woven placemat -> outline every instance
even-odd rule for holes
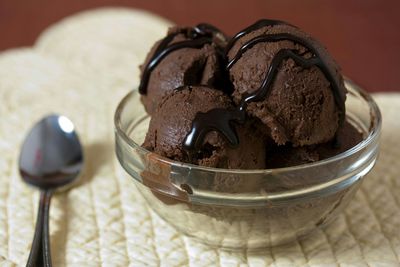
[[[63,20],[44,32],[33,48],[20,48],[4,52],[0,56],[0,174],[0,266],[25,266],[33,236],[38,198],[38,192],[21,181],[17,166],[19,149],[27,131],[40,117],[49,113],[63,113],[73,120],[81,137],[87,162],[80,184],[71,190],[54,196],[51,209],[51,241],[54,266],[400,266],[400,153],[399,149],[400,126],[397,111],[400,106],[400,94],[378,94],[374,96],[381,108],[384,119],[380,158],[375,168],[366,178],[360,190],[350,204],[334,223],[306,239],[285,246],[271,248],[256,252],[228,252],[207,247],[179,234],[148,208],[134,186],[119,165],[114,155],[113,114],[118,101],[138,84],[138,66],[143,60],[151,45],[165,34],[169,22],[153,15],[137,10],[112,8],[88,11]]]

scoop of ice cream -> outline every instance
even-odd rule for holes
[[[278,168],[294,166],[314,162],[332,157],[341,153],[353,147],[363,140],[363,136],[361,132],[356,129],[353,125],[346,121],[345,121],[342,127],[339,128],[335,139],[323,144],[298,147],[294,147],[289,144],[281,146],[273,145],[268,146],[267,153],[266,164],[267,168]]]
[[[192,153],[188,153],[184,146],[185,139],[192,130],[192,126],[197,114],[204,114],[215,109],[226,110],[233,109],[233,104],[228,96],[217,90],[202,86],[185,86],[173,91],[165,96],[159,104],[152,117],[149,126],[148,132],[142,146],[162,156],[178,161],[196,164],[204,166],[235,169],[239,168],[244,169],[259,169],[265,167],[265,137],[255,126],[251,121],[235,126],[237,136],[240,141],[238,147],[232,147],[230,143],[222,133],[216,129],[207,132],[201,140],[201,146]]]
[[[295,146],[311,145],[327,142],[333,138],[344,115],[344,105],[346,90],[337,65],[322,45],[307,34],[295,27],[278,21],[263,20],[247,28],[235,36],[231,42],[228,54],[228,66],[230,78],[234,87],[233,98],[237,104],[245,102],[248,114],[258,118],[266,125],[266,133],[279,145],[290,143]]]
[[[215,28],[206,24],[200,24],[193,28],[174,27],[170,29],[166,37],[155,44],[149,53],[144,63],[141,67],[142,78],[139,90],[142,95],[141,100],[144,105],[147,112],[152,114],[165,94],[183,85],[208,85],[218,88],[221,74],[221,59],[223,47],[226,43],[225,36]]]

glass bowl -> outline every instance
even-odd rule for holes
[[[325,225],[334,219],[337,215],[350,201],[359,187],[363,178],[373,167],[378,155],[381,126],[381,116],[377,105],[369,95],[350,81],[346,81],[346,86],[349,92],[346,99],[347,120],[364,133],[364,140],[349,150],[330,158],[313,163],[285,168],[254,170],[217,169],[178,162],[159,156],[141,147],[150,119],[140,101],[140,94],[136,91],[130,92],[120,103],[115,114],[115,130],[116,154],[122,166],[133,180],[149,206],[161,217],[180,232],[213,246],[229,249],[253,249],[286,243],[310,233],[317,228]]]

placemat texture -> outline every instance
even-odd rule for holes
[[[79,185],[66,192],[55,195],[52,200],[51,215],[51,241],[54,266],[400,266],[400,153],[399,149],[400,123],[397,112],[400,105],[400,94],[378,94],[374,96],[382,110],[384,120],[380,157],[376,166],[364,181],[361,189],[347,208],[334,223],[306,239],[284,246],[266,249],[256,252],[229,252],[207,247],[179,234],[147,207],[131,180],[120,167],[114,155],[113,114],[118,101],[128,92],[138,86],[139,74],[138,68],[152,44],[164,35],[170,22],[145,12],[130,9],[110,8],[84,12],[61,21],[44,32],[33,48],[19,48],[0,53],[0,266],[25,266],[33,236],[38,198],[38,192],[22,182],[18,172],[18,156],[21,143],[30,127],[44,115],[51,113],[65,114],[73,120],[83,143],[87,163]]]

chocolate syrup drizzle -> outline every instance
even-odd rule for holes
[[[234,57],[226,63],[226,70],[229,71],[248,49],[259,43],[266,42],[276,42],[286,40],[302,45],[311,54],[311,58],[305,58],[295,49],[282,49],[274,56],[260,87],[251,94],[247,94],[242,98],[239,106],[235,109],[213,109],[205,113],[198,112],[193,120],[191,130],[184,140],[183,147],[190,157],[201,149],[202,143],[204,138],[207,133],[214,130],[219,132],[226,138],[230,145],[234,147],[239,144],[238,137],[233,124],[237,123],[241,124],[245,122],[246,115],[245,110],[249,103],[263,100],[267,95],[279,70],[280,66],[284,60],[289,59],[294,60],[296,64],[301,66],[306,69],[316,66],[321,70],[330,83],[336,103],[340,111],[339,125],[344,122],[345,109],[343,96],[340,93],[340,87],[327,63],[323,59],[312,43],[304,38],[299,37],[289,33],[280,33],[278,34],[263,34],[253,38],[243,44],[239,49]],[[221,32],[216,28],[207,24],[200,24],[195,27],[183,29],[179,32],[168,35],[160,44],[144,69],[139,90],[140,94],[146,94],[146,89],[149,77],[151,72],[164,57],[173,51],[186,47],[201,48],[204,44],[211,43],[214,36]],[[284,24],[289,25],[283,21],[263,19],[256,22],[238,33],[230,40],[225,51],[225,58],[227,58],[227,53],[241,37],[252,32],[264,27]],[[184,41],[169,45],[173,38],[180,33],[183,33],[192,40]]]
[[[153,55],[148,62],[144,68],[142,75],[141,80],[139,87],[139,93],[143,95],[147,93],[147,88],[149,79],[151,73],[154,69],[167,55],[176,50],[184,48],[202,48],[205,44],[209,44],[213,42],[213,37],[222,32],[214,26],[204,23],[202,23],[192,28],[183,28],[176,32],[167,35],[160,43],[156,49]],[[172,40],[179,34],[184,34],[186,38],[188,38],[191,40],[186,40],[171,44]]]
[[[232,122],[236,122],[243,123],[245,120],[245,113],[240,111],[237,109],[227,109],[217,108],[209,111],[205,113],[198,112],[193,121],[191,130],[185,138],[184,141],[183,146],[185,150],[188,154],[190,158],[194,152],[197,152],[202,145],[205,135],[209,132],[214,130],[222,133],[231,145],[235,146],[239,145],[239,139],[235,130],[234,125],[232,125]]]
[[[313,54],[312,58],[307,59],[303,57],[294,49],[281,49],[274,57],[271,63],[266,76],[265,77],[260,88],[250,95],[241,100],[244,105],[251,102],[262,100],[266,95],[277,73],[279,67],[284,60],[290,58],[294,60],[299,65],[307,69],[313,66],[317,66],[323,73],[330,83],[332,87],[333,94],[337,105],[342,112],[344,109],[344,100],[341,95],[339,86],[331,71],[318,52],[309,41],[289,33],[281,33],[279,34],[264,34],[256,37],[250,40],[241,46],[236,55],[228,63],[226,67],[228,70],[240,59],[244,52],[251,48],[258,43],[263,42],[274,42],[286,40],[300,44]]]

